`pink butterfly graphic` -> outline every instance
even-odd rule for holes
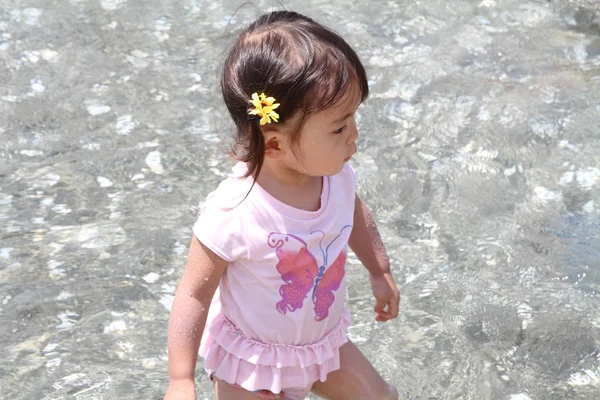
[[[282,298],[276,305],[277,310],[284,314],[288,311],[292,312],[303,307],[303,303],[308,294],[312,289],[312,300],[314,304],[315,320],[321,321],[329,315],[329,310],[335,299],[333,292],[339,288],[345,273],[346,252],[342,251],[328,268],[328,248],[340,237],[345,229],[353,227],[348,225],[342,228],[339,235],[334,238],[324,251],[322,245],[323,237],[319,243],[323,256],[323,265],[319,266],[317,260],[308,249],[305,241],[295,235],[271,232],[268,238],[269,247],[275,248],[279,262],[276,266],[285,284],[280,287],[279,292]],[[324,231],[315,231],[310,234],[320,233],[325,237]]]

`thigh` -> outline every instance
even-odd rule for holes
[[[326,382],[317,381],[312,388],[312,392],[325,399],[334,400],[397,400],[398,396],[397,391],[387,383],[383,379],[368,360],[353,343],[349,341],[340,348],[340,369],[328,374]]]
[[[265,393],[253,393],[246,390],[240,387],[232,385],[213,376],[214,388],[216,396],[216,400],[241,400],[280,399],[280,396],[269,392]]]

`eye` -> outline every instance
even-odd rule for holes
[[[341,134],[344,130],[346,127],[346,125],[344,125],[344,126],[338,129],[333,131],[332,133],[337,134]]]

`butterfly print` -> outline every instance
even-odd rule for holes
[[[270,246],[275,249],[278,260],[276,267],[285,283],[278,289],[282,299],[276,305],[277,310],[284,314],[288,311],[292,312],[303,307],[304,301],[312,290],[312,300],[314,304],[315,320],[322,321],[329,315],[329,310],[335,299],[333,292],[338,289],[345,274],[346,250],[342,251],[328,267],[328,249],[342,234],[345,229],[353,227],[347,224],[324,250],[322,246],[323,237],[319,243],[323,258],[323,263],[321,267],[312,253],[308,250],[306,242],[296,235],[272,232],[267,239]],[[315,231],[310,234],[320,233],[325,237],[324,231]]]

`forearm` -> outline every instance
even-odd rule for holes
[[[180,287],[174,299],[169,323],[168,342],[169,376],[171,380],[186,379],[194,379],[196,362],[197,364],[198,351],[210,304],[210,300],[200,300],[186,293]]]
[[[390,273],[390,263],[383,242],[371,213],[367,207],[357,195],[355,201],[354,224],[349,240],[349,245],[357,257],[373,277],[386,273]]]
[[[169,322],[168,345],[169,375],[172,380],[193,379],[198,355],[198,350],[205,325],[211,301],[218,286],[222,275],[227,265],[226,261],[221,259],[199,242],[194,235],[190,248],[185,270],[175,295]]]

